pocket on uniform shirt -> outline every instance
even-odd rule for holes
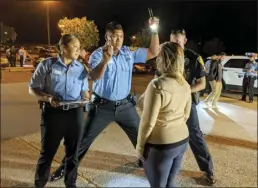
[[[82,80],[77,77],[73,77],[73,78],[72,82],[74,87],[78,87],[76,86],[80,85],[78,86],[82,85]]]
[[[122,70],[124,71],[128,71],[126,72],[130,71],[130,68],[128,63],[126,62],[121,65],[122,66]]]
[[[82,80],[78,80],[74,83],[78,83],[76,84],[80,85],[82,84]]]
[[[108,64],[107,68],[104,74],[104,77],[111,77],[114,70],[113,71],[113,66],[109,64]]]
[[[51,74],[51,80],[55,82],[60,82],[60,75],[52,73]]]

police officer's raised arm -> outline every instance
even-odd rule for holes
[[[149,21],[149,25],[153,24],[157,24],[157,30],[155,31],[152,30],[152,34],[150,46],[148,49],[147,53],[147,57],[146,61],[147,60],[154,58],[158,55],[159,51],[159,39],[158,32],[157,32],[159,24],[159,20],[156,18],[150,18]]]
[[[152,59],[156,57],[157,57],[157,56],[159,52],[159,38],[158,34],[152,34],[150,46],[147,51],[147,56],[146,60]]]
[[[133,63],[146,63],[146,61],[148,57],[147,58],[148,54],[148,49],[146,48],[139,48],[134,51],[131,51],[131,54],[133,59]]]
[[[44,101],[48,101],[51,96],[51,95],[44,93],[43,90],[45,85],[46,69],[45,65],[46,61],[44,61],[39,63],[30,81],[29,86],[29,93],[34,96],[38,97],[39,100]]]
[[[157,30],[150,30],[152,31],[151,38],[150,47],[148,48],[140,48],[133,52],[134,63],[144,63],[148,60],[157,57],[157,56],[159,52],[159,39],[158,32]],[[149,21],[149,25],[153,24],[157,24],[157,27],[158,29],[159,21],[157,18],[150,18]]]
[[[191,86],[191,91],[192,93],[200,91],[204,89],[205,89],[206,85],[206,80],[205,76],[204,67],[203,69],[204,65],[203,60],[201,56],[200,55],[197,59],[197,65],[195,70],[194,73],[196,79],[196,83],[192,85]]]

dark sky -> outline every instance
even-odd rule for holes
[[[226,44],[226,53],[242,54],[248,51],[258,51],[257,46],[257,1],[221,1],[217,2],[197,1],[150,0],[76,0],[72,1],[66,0],[61,1],[55,1],[50,4],[51,43],[56,43],[61,35],[57,25],[58,20],[65,16],[70,18],[86,16],[90,20],[94,20],[100,31],[101,44],[103,44],[104,29],[106,24],[111,21],[118,21],[124,26],[126,38],[125,43],[128,43],[128,38],[147,26],[148,14],[148,7],[152,7],[154,15],[160,18],[161,25],[160,38],[162,42],[168,40],[171,29],[176,28],[184,28],[186,29],[189,40],[197,40],[201,37],[203,42],[217,36]],[[47,43],[46,8],[42,1],[16,0],[0,0],[0,21],[3,21],[5,25],[13,26],[18,34],[17,39],[17,43]]]

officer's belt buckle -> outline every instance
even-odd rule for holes
[[[115,104],[117,106],[119,106],[123,103],[120,101],[116,101]]]
[[[69,110],[70,108],[69,104],[65,104],[67,105],[63,105],[63,110]]]

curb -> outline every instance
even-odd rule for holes
[[[205,139],[209,142],[209,141],[214,143],[228,145],[232,146],[241,147],[249,149],[257,150],[258,148],[258,143],[256,142],[240,139],[224,137],[216,135],[204,135]]]
[[[83,173],[81,173],[78,169],[78,176],[79,176],[89,184],[94,186],[95,187],[100,187],[100,186],[96,184],[93,180],[91,180],[83,175]],[[24,139],[21,137],[15,137],[17,138],[21,141],[29,146],[35,150],[39,152],[40,152],[40,148],[39,148],[35,145],[28,142]],[[61,159],[58,159],[54,157],[53,160],[54,161],[59,164],[61,164]]]
[[[34,68],[32,67],[11,67],[13,68],[7,67],[8,68],[3,69],[8,71],[11,72],[25,72],[34,70]]]
[[[30,72],[35,69],[22,69],[20,70],[9,70],[9,72]]]

